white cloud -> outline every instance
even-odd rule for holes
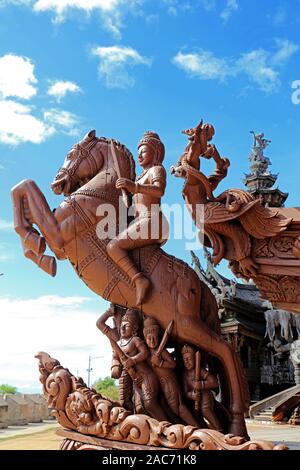
[[[271,60],[272,60],[272,64],[277,65],[281,65],[288,61],[291,57],[293,55],[299,50],[299,45],[298,45],[287,39],[276,39],[276,44],[278,48],[278,49],[272,57]]]
[[[59,81],[57,80],[50,86],[47,92],[48,95],[54,98],[59,102],[65,97],[67,93],[78,93],[82,91],[81,89],[76,83],[68,81]]]
[[[40,144],[55,133],[62,132],[72,135],[77,134],[76,126],[78,122],[77,116],[67,111],[54,109],[50,109],[44,112],[41,118],[33,115],[34,108],[11,100],[0,100],[0,142],[5,144],[16,145],[27,142],[36,144]]]
[[[283,24],[286,21],[287,17],[287,12],[283,6],[281,5],[280,7],[279,5],[274,15],[268,15],[269,19],[270,18],[274,25],[278,26]]]
[[[212,52],[208,51],[201,50],[194,53],[186,53],[178,52],[173,59],[173,63],[186,72],[189,76],[198,78],[202,80],[209,80],[216,79],[223,80],[228,76],[233,74],[232,68],[230,67],[225,59],[221,59],[214,56]]]
[[[37,144],[42,142],[54,132],[51,128],[47,127],[43,121],[32,114],[32,107],[10,100],[2,100],[0,103],[0,142],[8,144],[16,145],[22,142],[29,142]]]
[[[220,16],[222,20],[226,23],[234,12],[238,10],[239,7],[238,2],[237,0],[227,0],[225,8],[221,11]]]
[[[251,80],[259,86],[259,88],[267,93],[269,93],[277,90],[280,85],[279,72],[273,68],[268,64],[268,59],[269,55],[266,51],[262,49],[258,49],[242,55],[238,62],[238,66],[240,70],[247,74]]]
[[[176,16],[178,13],[178,6],[179,8],[178,1],[176,0],[162,0],[163,2],[167,7],[167,12],[171,15]]]
[[[150,66],[152,62],[151,59],[141,56],[138,51],[132,48],[123,46],[113,46],[109,47],[94,47],[91,52],[99,58],[99,66],[98,68],[99,76],[104,79],[105,83],[108,88],[126,88],[134,86],[135,81],[133,77],[129,75],[127,68],[139,65],[145,65]]]
[[[123,16],[130,12],[136,13],[143,2],[143,0],[18,0],[6,0],[1,4],[4,6],[9,4],[22,5],[26,5],[30,7],[36,12],[40,13],[45,12],[50,12],[54,14],[54,23],[63,22],[75,11],[85,14],[89,16],[94,11],[100,12],[101,18],[101,23],[116,36],[120,36],[120,30],[123,26],[122,21]]]
[[[0,0],[0,7],[6,6],[9,5],[23,5],[28,6],[32,5],[32,4],[34,0]]]
[[[13,222],[9,222],[0,218],[0,231],[9,231],[13,229]]]
[[[252,83],[258,85],[258,88],[267,93],[270,93],[278,90],[280,86],[280,69],[299,49],[298,45],[286,39],[279,39],[275,40],[276,48],[274,52],[268,51],[262,48],[251,51],[243,54],[234,61],[233,59],[223,58],[216,57],[211,51],[183,52],[179,51],[172,60],[174,64],[185,71],[189,76],[203,80],[216,80],[223,81],[227,78],[245,74]]]
[[[77,132],[75,126],[78,122],[78,117],[67,111],[54,109],[46,110],[41,117],[34,106],[26,103],[26,105],[15,100],[29,100],[37,94],[37,80],[34,73],[34,64],[30,58],[9,54],[0,57],[0,143],[15,145],[25,142],[29,142],[39,144],[52,135],[57,132],[66,132],[72,135]],[[77,92],[81,90],[75,83],[58,81],[47,91],[59,100],[68,92]]]
[[[203,8],[207,11],[212,11],[216,9],[216,0],[200,0],[200,2]]]
[[[88,306],[88,299],[79,297],[44,296],[33,299],[0,298],[1,324],[1,330],[6,332],[1,338],[0,347],[0,383],[9,383],[24,388],[31,388],[40,387],[37,361],[33,356],[39,351],[45,351],[60,361],[62,365],[70,369],[75,375],[77,371],[86,381],[87,377],[88,356],[103,356],[103,359],[93,359],[92,364],[93,370],[91,380],[110,375],[111,351],[109,342],[105,336],[100,333],[95,324],[99,314],[92,311]],[[107,302],[101,301],[101,307],[105,310]]]
[[[74,114],[70,112],[54,108],[44,111],[44,120],[49,126],[53,127],[57,131],[61,129],[74,130],[74,128],[78,122],[78,117]]]
[[[97,9],[101,10],[105,12],[110,12],[116,9],[119,5],[124,2],[121,0],[37,0],[34,4],[34,10],[39,11],[54,11],[57,16],[60,17],[64,16],[68,10],[75,9],[83,10],[89,13],[93,10]]]
[[[21,98],[26,100],[32,98],[37,92],[36,86],[37,80],[34,74],[34,65],[30,58],[10,54],[0,57],[0,98],[14,97]]]

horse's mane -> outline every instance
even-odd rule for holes
[[[121,168],[126,171],[126,174],[130,180],[135,181],[136,176],[135,167],[135,163],[133,155],[125,145],[114,139],[110,138],[102,137],[100,137],[96,139],[100,142],[104,142],[109,145],[112,141],[119,152],[117,154],[117,158],[119,162]]]

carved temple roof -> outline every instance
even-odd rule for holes
[[[266,143],[266,145],[260,145],[256,139],[252,148],[249,158],[251,165],[250,164],[251,173],[245,175],[243,182],[247,188],[248,192],[256,198],[261,200],[261,202],[264,206],[271,207],[283,207],[285,202],[288,197],[289,193],[282,192],[279,188],[273,188],[274,185],[278,178],[278,174],[274,174],[269,171],[269,165],[271,165],[270,159],[264,155],[264,149],[272,142],[263,139]],[[263,136],[265,134],[256,134],[259,136]]]

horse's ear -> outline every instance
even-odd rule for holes
[[[89,141],[95,138],[96,134],[96,130],[90,130],[86,135],[84,138],[85,141]]]

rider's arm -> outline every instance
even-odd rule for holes
[[[157,165],[148,170],[150,173],[149,178],[151,183],[149,184],[135,183],[136,188],[135,189],[135,193],[139,193],[156,197],[160,198],[164,195],[166,184],[166,172],[163,166]]]

